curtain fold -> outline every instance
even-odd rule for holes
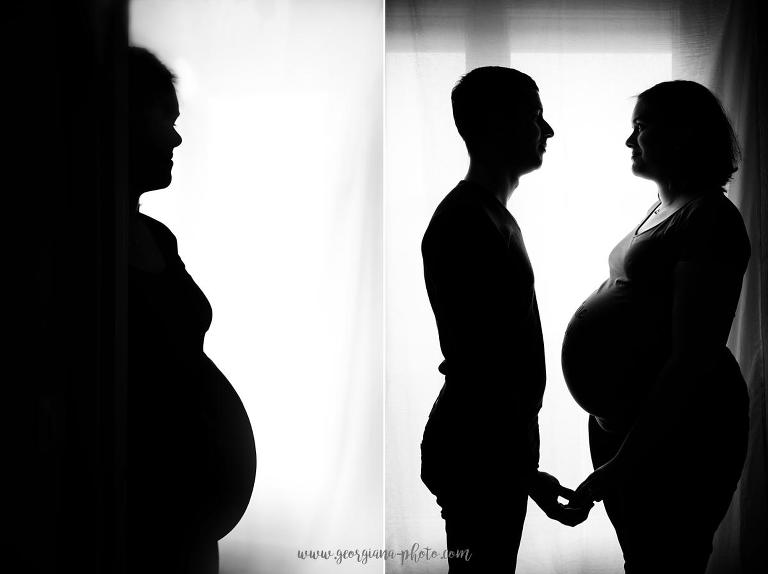
[[[739,362],[748,385],[750,400],[750,432],[749,447],[741,481],[729,511],[717,534],[709,574],[731,573],[756,574],[768,571],[768,549],[764,543],[768,529],[768,499],[766,491],[766,470],[768,466],[768,404],[766,394],[766,355],[768,344],[768,94],[766,88],[766,27],[768,12],[764,3],[753,0],[737,0],[729,3],[723,31],[716,49],[714,61],[710,63],[710,86],[719,96],[730,116],[742,147],[742,161],[739,171],[729,189],[729,197],[741,210],[750,238],[753,251],[728,345]]]

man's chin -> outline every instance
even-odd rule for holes
[[[530,162],[528,162],[520,167],[520,175],[526,174],[536,170],[542,166],[543,162],[543,157],[539,156],[535,158],[532,158]]]

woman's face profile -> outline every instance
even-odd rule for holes
[[[632,115],[632,132],[625,143],[632,151],[632,170],[635,175],[659,182],[666,179],[674,171],[676,152],[679,146],[675,132],[658,120],[653,108],[639,98]]]
[[[178,99],[172,86],[167,92],[158,96],[132,114],[130,129],[130,182],[135,194],[168,187],[172,181],[173,150],[181,144],[182,140],[174,125],[179,115]]]

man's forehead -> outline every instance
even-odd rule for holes
[[[504,108],[510,112],[515,113],[525,113],[538,110],[543,108],[538,92],[534,90],[529,90],[524,92],[509,93],[504,99]]]
[[[538,90],[531,89],[527,90],[524,97],[535,104],[541,107],[541,101],[540,96]]]
[[[542,108],[541,100],[538,91],[530,89],[532,90],[518,91],[513,93],[509,93],[507,99],[513,106],[525,109],[538,109]]]

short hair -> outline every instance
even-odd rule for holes
[[[451,92],[451,98],[454,121],[459,133],[469,148],[474,142],[475,137],[482,134],[483,127],[496,116],[506,113],[525,102],[525,96],[538,91],[538,87],[531,77],[515,69],[497,66],[475,68],[460,78]]]
[[[169,93],[169,90],[175,90],[176,75],[167,67],[150,51],[142,47],[130,46],[127,53],[128,83],[128,90],[131,107],[137,109],[143,109]]]
[[[693,81],[675,80],[657,84],[638,95],[638,101],[642,100],[649,108],[649,119],[662,125],[681,130],[689,136],[687,144],[681,149],[682,155],[680,165],[676,167],[676,175],[695,182],[724,186],[737,170],[740,157],[740,148],[732,127],[720,102],[714,94],[704,86]]]

